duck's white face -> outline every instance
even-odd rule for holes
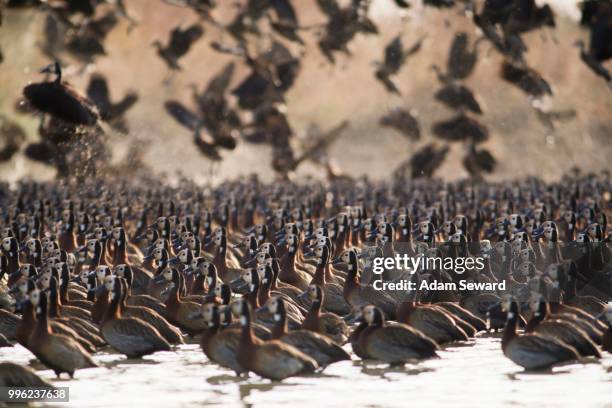
[[[97,245],[97,240],[89,240],[86,245],[87,251],[89,252],[93,252],[95,251],[96,243]]]
[[[249,268],[244,271],[242,275],[243,280],[249,284],[251,284],[253,281],[253,273],[258,273]]]
[[[350,251],[348,250],[341,255],[341,258],[342,262],[347,263],[351,262],[350,261]]]
[[[159,261],[162,259],[163,253],[163,249],[161,248],[155,248],[153,252],[153,256],[155,260]]]
[[[231,311],[234,315],[238,316],[241,314],[243,306],[243,302],[241,299],[237,299],[231,303]]]
[[[539,303],[541,300],[541,296],[539,293],[535,292],[531,292],[531,294],[529,300],[529,308],[532,312],[536,312],[537,311],[539,307]]]
[[[215,296],[218,297],[222,297],[222,292],[221,285],[216,285],[214,291]]]
[[[99,265],[101,266],[96,267],[96,275],[98,279],[100,282],[104,282],[105,277],[108,275],[110,270],[108,266],[103,265]]]
[[[296,236],[293,234],[288,234],[286,237],[286,241],[289,246],[291,246],[295,245],[296,241]]]
[[[181,263],[186,264],[188,260],[189,249],[187,247],[179,252],[178,257]]]
[[[315,285],[310,285],[307,290],[307,292],[309,299],[314,300],[317,298],[317,289]]]
[[[454,233],[450,238],[451,242],[456,243],[461,243],[462,241],[462,234],[460,233]]]
[[[257,273],[262,283],[267,283],[266,276],[266,265],[259,265],[256,269],[256,273]]]
[[[488,240],[483,240],[480,242],[481,250],[484,252],[489,252],[492,250],[492,246],[490,241]]]
[[[112,231],[112,238],[115,240],[119,240],[121,236],[121,229],[119,228],[114,228]]]
[[[9,237],[2,239],[2,247],[4,251],[10,251],[11,249],[11,238]]]
[[[28,286],[28,281],[24,279],[19,283],[18,288],[19,292],[24,296],[27,294]]]
[[[268,310],[271,314],[274,314],[278,312],[278,304],[279,302],[277,298],[275,297],[273,297],[269,299],[266,305]]]
[[[207,303],[203,305],[202,310],[203,317],[206,322],[211,322],[213,321],[214,311],[214,305],[209,303]]]
[[[41,295],[39,290],[38,289],[34,289],[36,290],[31,291],[29,295],[29,299],[33,306],[37,306],[39,304]]]
[[[375,315],[375,310],[373,306],[369,305],[369,306],[364,307],[362,312],[365,320],[370,325],[373,321],[374,323]]]
[[[42,289],[48,289],[50,285],[51,280],[51,276],[50,274],[48,275],[44,275],[40,277],[39,277],[38,281]]]
[[[114,272],[118,277],[125,278],[125,271],[126,265],[124,264],[120,264],[116,266],[115,265]]]
[[[107,291],[111,292],[113,290],[115,282],[115,276],[111,275],[104,277],[104,281],[103,281]]]
[[[36,251],[36,241],[33,239],[29,239],[26,244],[27,247],[30,252],[32,252]]]
[[[173,275],[172,269],[168,268],[166,268],[163,273],[163,276],[166,281],[172,281],[172,273]]]

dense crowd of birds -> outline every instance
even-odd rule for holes
[[[14,188],[0,185],[0,262],[0,339],[3,346],[21,345],[58,376],[100,365],[92,356],[108,347],[132,359],[160,351],[171,351],[186,341],[198,341],[209,360],[240,375],[251,372],[274,381],[319,370],[330,364],[355,357],[397,365],[437,357],[441,346],[471,339],[489,331],[503,330],[501,350],[513,362],[529,370],[547,369],[561,363],[600,359],[602,351],[612,352],[612,287],[612,257],[607,219],[612,203],[612,180],[609,173],[582,175],[575,172],[550,185],[535,178],[501,184],[405,180],[388,183],[341,180],[329,184],[277,182],[266,185],[253,176],[204,191],[185,179],[173,188],[153,179],[133,181],[88,180],[78,186],[61,182],[21,182]],[[445,265],[424,263],[418,270],[387,268],[379,276],[373,267],[376,258],[404,256],[423,258],[482,258],[484,267],[460,274]],[[21,366],[0,364],[0,384],[28,384]],[[461,290],[444,285],[443,290],[423,289],[422,282],[445,284],[461,281],[477,284],[505,282],[505,286]],[[391,283],[414,282],[416,290],[377,290],[376,281]]]
[[[327,21],[311,26],[301,26],[294,5],[288,0],[250,0],[239,6],[231,22],[225,25],[213,18],[216,1],[171,0],[168,5],[192,9],[200,20],[188,26],[175,26],[164,41],[155,41],[152,46],[169,70],[168,84],[173,75],[180,75],[182,58],[205,36],[205,26],[221,32],[220,39],[209,42],[213,50],[236,58],[211,79],[201,91],[193,84],[192,106],[176,99],[162,102],[168,114],[193,135],[194,146],[212,163],[223,159],[222,151],[231,151],[241,142],[271,145],[273,150],[272,167],[278,175],[285,178],[307,160],[322,166],[330,179],[345,177],[326,150],[350,123],[342,122],[329,132],[313,131],[301,142],[297,141],[285,109],[285,95],[292,87],[301,70],[301,57],[305,52],[303,32],[315,31],[319,50],[329,64],[335,64],[339,53],[351,56],[348,44],[358,35],[379,35],[379,28],[368,15],[372,0],[353,0],[342,6],[335,0],[316,0],[316,5]],[[54,166],[60,177],[67,177],[69,168],[79,168],[78,177],[89,177],[108,168],[109,148],[106,144],[107,134],[112,129],[126,134],[130,131],[124,114],[139,100],[137,92],[129,92],[117,102],[111,102],[107,81],[101,73],[92,73],[86,94],[79,93],[61,78],[61,67],[72,61],[83,66],[95,65],[96,59],[105,55],[105,39],[122,18],[128,21],[130,31],[142,23],[129,14],[123,1],[82,0],[76,1],[4,0],[1,4],[10,9],[35,8],[45,13],[44,34],[38,46],[43,54],[56,64],[43,71],[57,77],[26,86],[17,106],[18,111],[41,114],[40,141],[28,144],[23,151],[28,158]],[[454,111],[454,116],[432,124],[431,133],[436,140],[423,146],[397,168],[395,174],[430,177],[444,161],[453,143],[464,144],[463,168],[474,178],[495,171],[497,160],[481,143],[489,139],[489,129],[476,118],[485,113],[476,93],[463,82],[475,71],[482,43],[488,43],[504,57],[499,71],[501,78],[524,92],[545,127],[554,130],[556,122],[569,120],[576,116],[576,110],[552,111],[542,99],[553,96],[553,87],[525,60],[527,46],[521,37],[527,32],[555,26],[555,15],[548,5],[538,6],[534,0],[468,1],[461,6],[464,15],[473,21],[477,37],[459,30],[451,42],[445,69],[432,64],[441,85],[434,94],[436,100]],[[577,40],[581,60],[597,75],[612,85],[610,74],[603,64],[612,54],[612,2],[608,0],[586,0],[581,3],[581,25],[590,31],[589,45]],[[404,65],[425,46],[426,34],[405,47],[401,31],[385,46],[381,61],[375,63],[373,75],[391,95],[401,95],[401,87],[395,83]],[[420,140],[423,132],[414,110],[395,107],[379,119],[380,126],[391,127],[411,141]],[[0,161],[8,161],[25,143],[24,131],[8,118],[2,117]],[[249,67],[249,73],[231,90],[230,85],[238,62]],[[425,6],[451,10],[457,7],[456,0],[423,1]],[[398,12],[411,7],[408,1],[395,0]],[[297,47],[302,50],[300,56],[291,50]]]

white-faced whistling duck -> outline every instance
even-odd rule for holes
[[[385,361],[393,365],[401,365],[409,361],[437,357],[436,351],[440,348],[435,341],[413,328],[404,324],[385,321],[383,313],[380,309],[371,305],[363,307],[362,317],[368,325],[359,333],[358,346],[361,354],[370,359]]]
[[[208,326],[202,333],[200,340],[200,345],[203,351],[209,359],[215,363],[233,370],[238,375],[245,371],[238,362],[237,357],[238,348],[240,343],[241,333],[240,327],[230,328],[221,328],[221,316],[218,305],[211,303],[207,303],[202,306],[201,312],[194,314],[191,318],[202,318],[207,322]]]
[[[517,301],[507,294],[502,301],[502,308],[507,314],[507,322],[503,332],[502,343],[502,348],[504,355],[518,365],[528,370],[546,370],[557,364],[578,360],[580,356],[578,352],[575,348],[564,343],[559,340],[537,334],[529,334],[517,335],[517,329],[519,310]]]
[[[36,315],[37,321],[34,330],[31,334],[28,343],[28,347],[42,363],[52,369],[59,379],[60,374],[66,372],[72,378],[76,370],[86,368],[97,367],[90,354],[81,347],[79,343],[69,337],[60,334],[52,333],[48,320],[47,301],[47,295],[35,289],[30,295],[30,301],[36,308]]]
[[[171,346],[161,335],[157,329],[140,319],[131,317],[123,317],[121,308],[122,294],[123,288],[121,284],[115,284],[115,277],[111,275],[105,278],[105,282],[103,283],[110,295],[110,302],[102,320],[100,327],[100,331],[103,337],[109,345],[129,358],[137,358],[160,351],[167,351],[171,350]]]
[[[268,301],[267,306],[269,312],[273,314],[275,322],[272,332],[273,339],[279,340],[296,348],[316,360],[319,366],[324,366],[342,360],[350,360],[350,355],[345,352],[341,347],[330,339],[313,331],[303,330],[298,330],[288,331],[285,307],[285,301],[279,297],[273,297]]]
[[[395,302],[393,298],[389,296],[386,292],[375,290],[373,286],[363,284],[358,281],[359,267],[357,252],[353,249],[347,249],[340,257],[333,260],[332,263],[339,264],[341,263],[346,265],[348,271],[343,290],[343,296],[346,302],[353,308],[358,308],[369,304],[374,305],[382,310],[390,318],[395,318]]]
[[[178,327],[192,336],[204,330],[206,327],[205,321],[190,319],[189,317],[199,311],[201,305],[195,302],[182,300],[179,293],[181,289],[179,271],[173,268],[166,268],[159,276],[155,278],[155,282],[170,282],[171,284],[166,302],[166,312],[165,316],[170,322]]]
[[[564,343],[573,347],[584,357],[589,356],[600,358],[601,354],[598,347],[583,330],[567,321],[549,318],[550,314],[548,311],[548,304],[539,293],[532,292],[529,305],[533,315],[529,321],[525,329],[525,333],[535,333],[545,337],[559,340]]]
[[[312,303],[310,308],[302,324],[302,329],[309,330],[319,333],[328,337],[337,343],[343,345],[348,339],[349,330],[345,320],[333,313],[321,312],[324,295],[323,291],[319,285],[314,284],[309,286],[305,294]]]
[[[233,312],[240,316],[240,323],[242,327],[237,359],[240,365],[245,369],[253,372],[262,377],[278,381],[289,377],[312,372],[318,368],[317,362],[294,347],[276,340],[264,341],[255,336],[251,327],[251,308],[247,301],[237,300],[232,305]]]
[[[165,318],[155,311],[144,306],[140,306],[128,305],[126,301],[127,297],[127,282],[123,279],[111,275],[111,276],[106,279],[114,279],[114,285],[118,284],[122,285],[122,292],[121,306],[122,314],[126,317],[130,317],[137,318],[149,324],[158,330],[161,335],[171,344],[182,344],[183,342],[182,335],[179,329],[169,323]]]

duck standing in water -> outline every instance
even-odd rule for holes
[[[115,349],[129,358],[139,358],[145,355],[151,354],[157,351],[170,351],[172,346],[163,338],[157,329],[140,319],[131,317],[122,317],[121,303],[123,295],[123,288],[113,275],[105,277],[104,285],[110,294],[110,303],[102,321],[100,327],[100,331],[105,341]]]
[[[350,355],[343,350],[340,346],[325,336],[319,334],[312,331],[304,330],[298,330],[288,331],[287,326],[287,319],[284,299],[277,297],[273,297],[268,301],[266,306],[268,310],[274,317],[275,323],[272,332],[273,339],[279,340],[296,348],[316,360],[319,366],[324,366],[342,360],[350,360]]]
[[[241,336],[237,358],[240,365],[245,369],[253,372],[262,377],[277,381],[290,377],[311,372],[318,368],[317,362],[294,347],[277,340],[263,341],[254,335],[251,325],[251,314],[250,305],[243,300],[237,300],[232,305],[232,311],[240,316]]]
[[[59,379],[61,373],[68,373],[72,379],[74,376],[74,372],[79,369],[96,367],[98,366],[87,351],[76,341],[64,335],[53,333],[49,324],[47,306],[48,302],[47,295],[37,290],[30,293],[30,301],[36,308],[36,312],[37,322],[28,342],[28,347],[42,363],[53,370]]]
[[[511,360],[516,364],[528,370],[546,370],[557,364],[565,363],[579,359],[580,355],[576,349],[556,339],[544,337],[538,334],[531,334],[517,335],[517,328],[519,312],[517,301],[509,296],[506,296],[502,301],[502,310],[507,313],[507,321],[504,330],[502,340],[502,350],[505,356]]]
[[[367,326],[359,333],[358,344],[359,350],[363,357],[387,362],[393,365],[402,365],[409,361],[438,357],[437,352],[439,348],[437,343],[417,330],[401,323],[386,322],[380,309],[371,305],[363,307],[362,315]]]

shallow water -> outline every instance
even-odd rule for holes
[[[74,380],[53,381],[56,386],[70,386],[70,406],[78,407],[203,406],[258,406],[265,407],[286,405],[319,407],[328,406],[439,406],[449,404],[464,406],[578,406],[612,407],[612,355],[608,353],[600,362],[561,366],[548,373],[526,373],[503,356],[499,337],[485,335],[465,344],[445,348],[439,353],[442,358],[391,369],[387,365],[357,360],[342,362],[330,366],[320,375],[287,379],[281,383],[273,383],[253,375],[248,378],[238,378],[230,371],[209,363],[197,344],[182,345],[174,352],[160,352],[140,360],[128,360],[118,354],[98,353],[95,357],[102,367],[78,371]],[[19,345],[11,349],[0,349],[0,360],[27,364],[34,356]],[[39,375],[53,379],[53,373],[36,365]]]

